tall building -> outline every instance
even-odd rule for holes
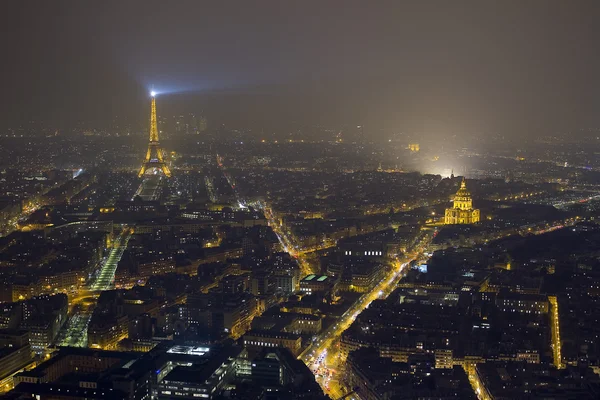
[[[161,170],[166,177],[170,177],[171,173],[169,168],[163,158],[163,151],[159,143],[159,139],[157,123],[155,92],[152,92],[150,127],[149,143],[147,153],[138,175],[141,177],[145,174],[147,170],[154,170],[156,169]]]
[[[472,197],[466,186],[466,180],[463,178],[461,185],[454,198],[453,207],[445,209],[445,224],[472,224],[480,221],[480,209],[473,209],[472,202]]]

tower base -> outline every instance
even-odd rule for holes
[[[166,177],[171,177],[171,174],[170,170],[166,164],[167,163],[161,162],[147,162],[142,165],[142,166],[138,174],[138,177],[142,177],[148,170],[155,169],[161,170]]]

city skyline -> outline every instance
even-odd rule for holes
[[[600,58],[596,43],[600,8],[594,1],[419,1],[237,2],[159,1],[47,2],[8,2],[1,45],[6,55],[0,78],[0,395],[5,400],[238,400],[599,399],[600,389],[600,134],[597,82]]]

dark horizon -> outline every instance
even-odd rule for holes
[[[22,1],[9,3],[4,14],[5,31],[13,34],[3,36],[2,108],[0,114],[2,128],[13,127],[34,119],[58,128],[74,127],[80,120],[90,127],[104,127],[115,116],[134,125],[146,121],[148,93],[152,86],[162,95],[160,105],[165,117],[190,110],[204,111],[212,121],[255,129],[285,126],[294,120],[307,124],[361,124],[379,130],[420,132],[436,137],[477,133],[529,137],[600,127],[600,102],[599,87],[600,53],[596,43],[600,5],[595,1],[532,1],[495,4],[467,1],[449,3],[434,1],[413,3],[383,2],[372,8],[361,2],[341,2],[288,4],[266,1],[245,5],[233,2],[203,3],[181,1],[175,5],[156,2],[117,2],[85,3],[66,1],[46,3]]]

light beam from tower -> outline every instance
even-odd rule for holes
[[[148,147],[145,159],[137,176],[142,177],[149,169],[160,169],[166,177],[171,177],[171,172],[163,157],[163,152],[160,146],[157,126],[156,105],[156,93],[152,90],[151,95],[152,98],[151,103],[150,130]]]

